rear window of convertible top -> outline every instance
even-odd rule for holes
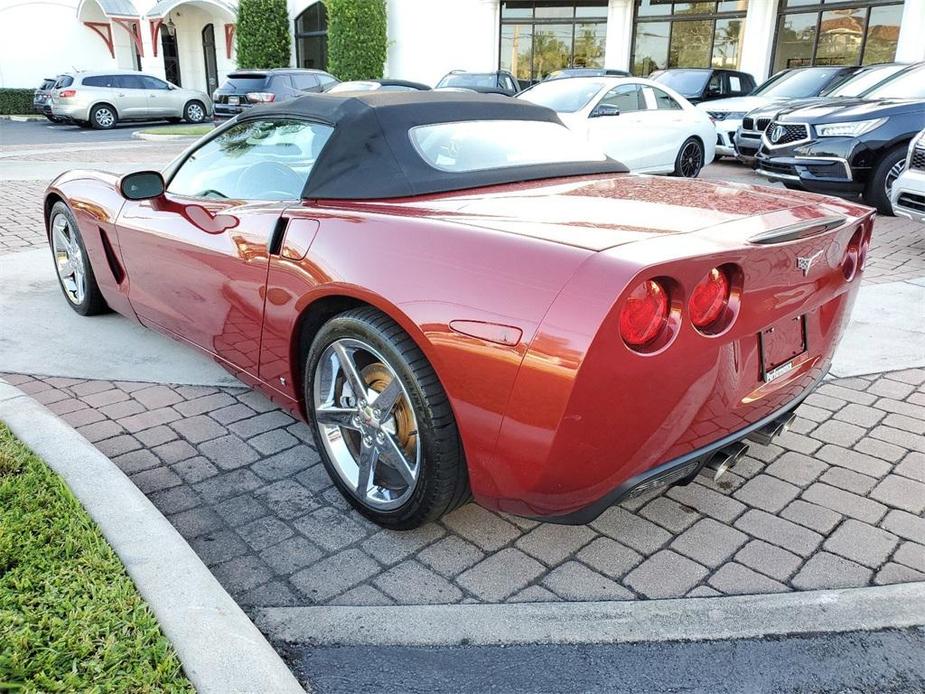
[[[513,120],[475,120],[422,125],[411,128],[409,133],[413,146],[426,163],[438,170],[453,173],[461,173],[510,167],[575,162],[606,161],[604,153],[580,138],[561,124],[547,121]]]

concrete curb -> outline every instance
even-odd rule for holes
[[[22,122],[46,120],[45,116],[41,115],[8,114],[6,115],[0,115],[0,120],[7,120],[17,122]]]
[[[802,634],[868,631],[925,625],[925,582],[875,587],[745,596],[616,602],[536,603],[485,605],[433,605],[406,607],[316,607],[266,608],[258,610],[255,622],[275,640],[318,645],[382,646],[387,645],[424,646],[620,643],[723,640]]]
[[[191,135],[167,134],[157,134],[145,133],[141,131],[136,131],[132,133],[132,138],[147,141],[175,141],[186,140],[193,141],[203,136]]]
[[[186,674],[199,692],[220,694],[253,692],[300,693],[304,691],[283,661],[176,530],[116,466],[72,428],[18,389],[0,380],[0,417],[19,439],[61,476],[89,513],[124,564],[179,656]]]

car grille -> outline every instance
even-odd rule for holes
[[[915,169],[925,170],[925,146],[920,144],[915,147],[914,146],[909,167]]]
[[[911,193],[904,193],[899,196],[897,203],[902,207],[925,213],[925,196]]]
[[[808,129],[806,125],[800,124],[791,124],[773,123],[767,129],[766,134],[769,140],[775,146],[784,145],[808,139]]]
[[[762,132],[766,130],[771,121],[770,118],[757,118],[745,117],[743,121],[742,129],[745,131]]]

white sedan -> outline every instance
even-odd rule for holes
[[[555,110],[564,124],[585,137],[634,172],[670,174],[687,177],[697,177],[704,166],[714,160],[716,137],[714,125],[706,113],[696,108],[678,93],[650,80],[640,78],[596,77],[578,77],[538,83],[516,96]]]

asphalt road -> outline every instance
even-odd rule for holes
[[[75,125],[53,124],[44,119],[35,121],[19,122],[0,119],[0,148],[21,145],[54,144],[83,144],[101,142],[115,142],[132,140],[132,132],[168,126],[164,121],[144,122],[135,122],[120,124],[110,130],[83,129]]]
[[[409,694],[496,692],[507,694],[551,694],[579,692],[706,692],[710,694],[746,694],[755,693],[922,694],[925,690],[925,628],[908,630],[714,642],[609,645],[424,648],[386,647],[381,648],[288,646],[287,659],[303,685],[308,679],[318,694],[398,692]]]

